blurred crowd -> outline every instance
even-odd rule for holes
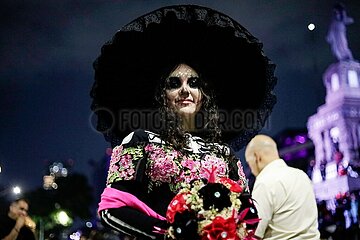
[[[354,192],[349,192],[342,194],[338,194],[335,199],[326,201],[318,201],[318,214],[319,228],[321,235],[321,239],[332,240],[344,240],[342,239],[351,240],[356,240],[360,239],[359,222],[359,200],[360,198],[359,191]]]

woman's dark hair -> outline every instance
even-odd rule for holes
[[[170,143],[177,149],[180,150],[186,148],[188,140],[188,137],[183,127],[182,120],[168,104],[166,93],[166,80],[170,73],[177,69],[183,63],[179,63],[165,70],[160,80],[161,81],[157,90],[155,98],[159,106],[161,126],[160,133],[161,138]],[[195,118],[196,134],[202,137],[208,143],[220,142],[221,132],[218,122],[219,118],[218,108],[215,101],[215,97],[213,91],[210,89],[209,84],[198,71],[194,66],[190,65],[195,70],[198,72],[200,79],[202,83],[199,89],[202,95],[202,105],[200,110]]]

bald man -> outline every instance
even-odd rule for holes
[[[261,239],[274,240],[296,239],[303,240],[308,239],[315,240],[320,239],[320,234],[318,230],[318,215],[316,202],[311,182],[307,175],[303,171],[289,166],[280,158],[275,141],[271,137],[264,135],[257,135],[248,144],[245,151],[245,158],[252,172],[256,178],[253,190],[252,195],[256,203],[258,214],[261,219],[255,233],[256,236]]]

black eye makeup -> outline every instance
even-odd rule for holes
[[[181,81],[179,77],[169,77],[166,81],[166,89],[176,89],[181,87]]]
[[[180,78],[175,76],[173,77],[169,77],[166,81],[166,89],[170,90],[171,89],[177,89],[181,87],[182,83]],[[188,78],[187,82],[190,88],[192,88],[196,89],[201,87],[201,81],[199,77],[191,77],[189,78]]]
[[[200,88],[201,86],[201,79],[198,77],[192,77],[188,78],[188,85],[192,88]]]

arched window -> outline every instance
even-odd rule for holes
[[[339,78],[338,74],[335,73],[331,75],[331,88],[333,92],[334,90],[334,92],[338,90],[340,86]]]
[[[348,82],[350,87],[355,88],[359,88],[359,84],[357,72],[353,70],[349,70],[348,73]]]

